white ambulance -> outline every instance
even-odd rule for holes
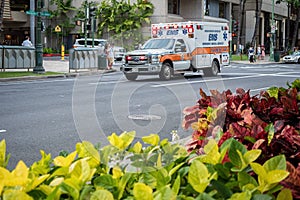
[[[229,64],[229,28],[227,23],[194,21],[192,22],[180,22],[168,23],[152,24],[151,29],[151,33],[152,39],[148,40],[140,49],[127,53],[125,57],[125,64],[120,68],[123,72],[128,80],[134,80],[140,75],[151,75],[155,74],[164,80],[170,80],[175,73],[179,73],[183,74],[189,71],[197,72],[202,70],[205,76],[216,76],[220,71],[222,66]]]

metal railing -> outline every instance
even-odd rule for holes
[[[7,69],[33,69],[35,66],[36,55],[34,47],[14,46],[8,46],[2,45],[4,46],[0,46],[0,58],[1,56],[0,63],[0,69],[4,71]]]
[[[78,48],[74,49],[70,49],[69,52],[69,72],[71,69],[76,71],[82,69],[99,69],[107,67],[105,66],[101,66],[103,65],[101,61],[102,58],[100,49],[96,48]]]

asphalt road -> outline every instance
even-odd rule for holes
[[[172,130],[177,130],[181,138],[190,136],[192,130],[184,131],[181,127],[183,107],[195,105],[199,97],[199,87],[208,93],[212,88],[221,91],[229,89],[233,91],[240,87],[246,90],[250,89],[252,96],[272,86],[286,86],[286,82],[291,82],[300,76],[300,64],[233,64],[223,69],[219,77],[204,78],[200,74],[193,76],[177,77],[169,81],[161,81],[155,76],[140,76],[137,81],[127,81],[120,71],[99,76],[80,76],[76,78],[50,79],[31,81],[1,82],[0,87],[1,106],[0,113],[0,140],[5,139],[7,146],[7,152],[11,154],[11,159],[7,168],[13,169],[19,160],[23,160],[28,166],[40,159],[40,150],[50,153],[54,159],[62,149],[70,152],[75,150],[76,143],[86,139],[96,144],[100,143],[103,145],[107,144],[106,137],[115,131],[118,135],[124,131],[136,130],[138,138],[151,133],[157,133],[163,138],[170,138]]]

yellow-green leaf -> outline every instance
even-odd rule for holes
[[[5,178],[4,185],[7,186],[23,186],[27,184],[30,180],[28,178],[29,170],[23,161],[19,161],[16,167],[12,172],[12,173],[6,175],[9,175]],[[2,170],[0,173],[6,173],[5,170]]]
[[[25,163],[21,160],[22,161],[19,161],[16,167],[12,172],[12,175],[15,177],[26,179],[28,178],[29,170]]]
[[[64,178],[63,177],[60,177],[56,178],[50,182],[52,183],[49,184],[49,186],[54,187],[58,186],[60,184],[64,181]]]
[[[74,200],[75,199],[78,199],[80,194],[80,189],[82,188],[82,184],[80,183],[81,181],[76,178],[72,177],[72,178],[67,179],[63,181],[60,185],[60,188],[63,193],[66,193],[72,196]]]
[[[76,144],[76,149],[78,153],[78,157],[80,158],[89,157],[91,158],[88,160],[89,165],[90,163],[91,168],[97,167],[99,165],[100,161],[100,155],[96,148],[95,148],[93,144],[87,141],[84,141],[81,143]]]
[[[45,194],[45,195],[49,196],[53,191],[55,187],[51,187],[50,185],[43,185],[45,184],[41,185],[37,188]]]
[[[89,165],[85,159],[81,159],[76,161],[70,166],[70,175],[75,177],[83,183],[86,183],[84,182],[89,181],[89,179],[91,176],[91,170]]]
[[[121,167],[116,166],[114,168],[113,166],[112,173],[113,171],[113,176],[111,176],[115,179],[117,179],[121,177],[122,175],[123,177],[123,173],[121,169],[119,168]]]
[[[0,143],[0,167],[7,167],[5,166],[6,164],[6,144],[5,140],[2,140]]]
[[[122,139],[124,143],[123,151],[125,149],[131,144],[135,137],[135,131],[130,131],[132,132],[123,132],[120,136],[121,140]]]
[[[107,137],[109,142],[110,142],[111,145],[119,149],[121,149],[121,148],[124,144],[123,140],[118,136],[117,137],[116,133],[111,133],[113,134]]]
[[[288,189],[284,189],[282,190],[281,190],[276,199],[277,200],[293,200],[292,192]]]
[[[54,159],[53,164],[54,162],[54,165],[62,167],[69,167],[74,160],[77,154],[77,152],[75,151],[73,152],[66,157],[60,156],[59,156],[55,158]]]
[[[142,144],[139,142],[135,143],[135,144],[132,148],[133,152],[136,153],[140,153],[142,149]]]
[[[284,170],[273,170],[269,172],[268,171],[267,178],[268,179],[266,179],[269,184],[276,183],[278,183],[286,178],[289,174],[290,173]]]
[[[155,134],[151,134],[148,136],[142,137],[142,139],[145,143],[150,144],[153,146],[159,145],[157,144],[160,142],[160,138],[159,135]]]
[[[90,198],[90,200],[114,200],[114,198],[112,194],[107,190],[100,189],[102,190],[98,190],[94,192],[93,192]]]
[[[264,167],[261,165],[257,163],[250,163],[250,165],[254,172],[258,175],[262,177],[264,177],[264,180],[267,176],[267,173]]]
[[[203,163],[198,160],[194,160],[191,165],[189,171],[188,177],[188,181],[195,190],[200,193],[204,192],[206,188],[209,184],[210,183],[209,178],[209,173],[207,168]]]
[[[180,178],[181,180],[180,175],[178,175],[174,182],[172,189],[175,195],[176,194],[177,195],[180,189]]]
[[[254,161],[260,156],[261,152],[261,150],[257,149],[255,150],[251,150],[246,152],[243,157],[244,157],[244,161],[245,160],[247,165]]]
[[[252,195],[251,194],[249,191],[245,191],[247,192],[237,193],[233,194],[229,199],[230,200],[250,200]]]
[[[137,200],[153,200],[153,196],[152,192],[153,194],[152,188],[148,186],[143,183],[135,183],[134,185],[133,192],[134,198]]]
[[[33,198],[26,193],[22,191],[18,190],[5,190],[3,194],[3,199],[6,200],[33,200]]]
[[[200,156],[201,161],[205,163],[214,164],[216,164],[220,162],[221,153],[220,155],[219,151],[218,146],[215,140],[209,140],[209,141],[204,147],[204,151],[206,155]]]
[[[33,179],[31,183],[27,185],[25,191],[28,192],[34,189],[36,189],[36,187],[37,187],[47,179],[50,175],[48,174],[46,175],[39,176]]]
[[[158,153],[157,164],[156,163],[157,168],[161,168],[162,166],[162,157],[161,153]]]

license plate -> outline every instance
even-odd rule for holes
[[[132,68],[132,72],[138,72],[138,68]]]

